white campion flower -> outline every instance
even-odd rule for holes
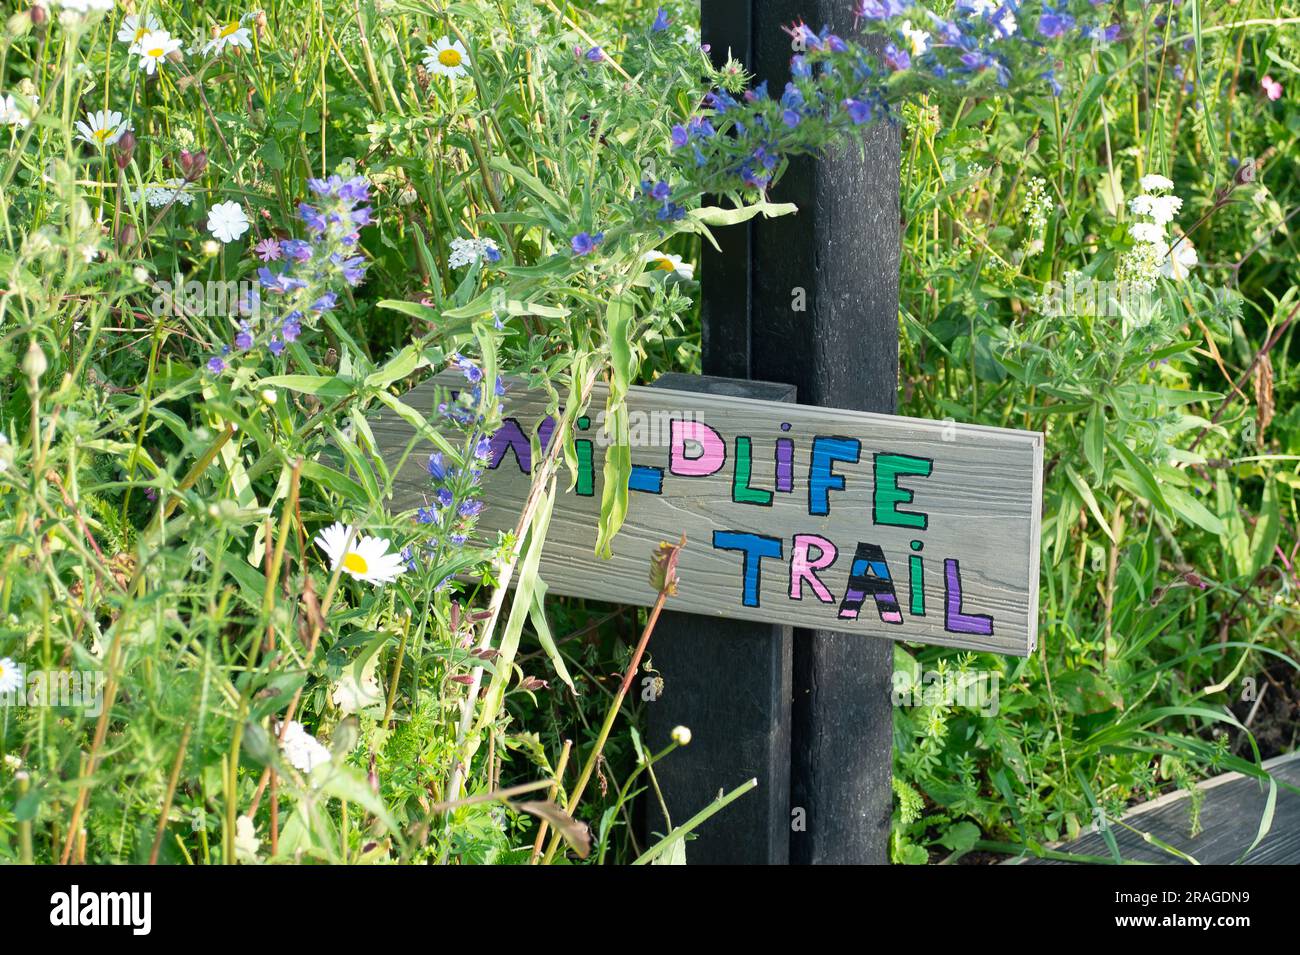
[[[7,694],[13,692],[23,685],[23,668],[9,657],[0,658],[0,694]]]
[[[234,845],[237,861],[246,864],[252,864],[258,861],[257,854],[261,846],[261,840],[257,837],[253,821],[246,815],[239,815],[237,819]]]
[[[929,47],[930,34],[926,31],[913,28],[910,20],[904,20],[900,26],[900,32],[908,45],[912,56],[918,56],[926,52]]]
[[[119,28],[116,36],[118,40],[132,47],[147,34],[162,29],[162,22],[151,14],[141,16],[133,15],[125,16]]]
[[[372,536],[355,534],[353,527],[337,522],[319,533],[314,542],[329,556],[331,572],[339,568],[355,579],[378,585],[389,583],[406,571],[407,567],[400,554],[389,552],[390,542],[386,539],[378,539]]]
[[[300,722],[290,721],[280,742],[281,749],[285,757],[292,766],[302,772],[310,774],[316,767],[330,762],[330,753],[328,749],[305,730]],[[281,725],[276,723],[276,735],[280,735]]]
[[[120,112],[101,110],[87,114],[85,121],[80,120],[75,123],[80,139],[92,145],[106,147],[115,144],[127,130],[129,125]]]
[[[1147,192],[1172,189],[1174,184],[1171,180],[1164,176],[1159,174],[1149,174],[1140,178],[1139,183],[1142,189]]]
[[[1199,265],[1199,257],[1195,248],[1187,237],[1183,236],[1176,240],[1176,245],[1165,255],[1160,267],[1160,271],[1165,277],[1181,281],[1189,277],[1191,269]]]
[[[229,21],[215,28],[212,39],[208,40],[202,47],[202,53],[206,55],[215,53],[220,54],[228,47],[239,47],[248,50],[252,50],[251,31],[243,24],[254,14],[245,14],[241,19]]]
[[[683,261],[678,255],[651,250],[645,253],[642,260],[653,271],[663,272],[673,277],[689,280],[694,277],[694,265]]]
[[[466,75],[469,58],[466,50],[459,40],[453,41],[450,37],[444,36],[433,45],[425,48],[424,66],[429,72],[454,78]]]
[[[363,669],[360,679],[355,675],[352,665],[345,668],[344,674],[332,689],[331,700],[344,714],[351,715],[382,704],[385,700],[375,671],[379,660],[379,654],[375,653]]]
[[[218,203],[211,207],[207,223],[208,231],[217,239],[224,243],[237,241],[250,228],[250,222],[241,205],[232,201]]]
[[[9,95],[0,95],[0,126],[12,125],[20,129],[28,126],[30,122],[30,115],[24,110],[23,105],[11,94]],[[31,109],[33,113],[37,107],[37,97],[31,97]]]
[[[154,74],[160,64],[164,62],[170,54],[181,50],[182,40],[173,37],[166,29],[150,30],[134,44],[130,51],[140,57],[140,68],[150,75]]]

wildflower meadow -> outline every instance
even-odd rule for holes
[[[750,585],[838,609],[860,578],[845,540],[838,593],[826,592],[833,551],[761,551],[639,520],[658,481],[639,455],[661,429],[637,404],[665,374],[699,375],[721,292],[710,289],[710,257],[768,221],[817,215],[781,193],[789,171],[856,160],[868,135],[897,135],[898,233],[834,235],[841,257],[872,240],[897,246],[898,414],[978,437],[976,426],[1041,435],[1023,653],[945,638],[1005,634],[1001,604],[984,627],[975,560],[915,543],[897,553],[868,589],[855,640],[891,638],[892,749],[882,850],[894,864],[1130,861],[1113,836],[1136,804],[1182,792],[1180,825],[1195,845],[1208,779],[1236,772],[1265,796],[1249,823],[1252,850],[1273,838],[1276,807],[1300,789],[1269,769],[1300,737],[1300,343],[1300,7],[1290,0],[843,0],[834,28],[809,16],[763,27],[790,54],[781,75],[759,75],[701,30],[701,5],[687,0],[13,0],[0,27],[0,861],[32,864],[690,864],[696,838],[763,792],[763,777],[717,785],[683,816],[671,796],[669,766],[709,740],[710,726],[681,724],[657,740],[646,725],[674,684],[654,664],[661,612],[724,585],[750,620]],[[809,470],[798,429],[761,447],[746,436],[725,449],[731,501],[766,506]],[[548,572],[583,499],[592,501],[575,587]],[[901,463],[887,505],[901,527],[913,523],[926,471]],[[857,451],[825,466],[820,493],[831,505],[851,490]],[[730,576],[691,574],[693,555],[728,547]],[[719,707],[739,706],[745,689],[723,679],[712,688]],[[937,643],[889,626],[926,617]],[[976,477],[969,486],[998,508],[996,480]],[[527,399],[539,410],[537,428],[512,411]],[[1069,846],[1094,832],[1100,852]]]

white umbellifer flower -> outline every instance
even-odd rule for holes
[[[390,540],[354,534],[354,528],[337,522],[321,532],[314,540],[331,560],[331,570],[341,568],[355,579],[375,584],[389,583],[405,572],[406,566],[399,553],[389,553]],[[355,538],[349,547],[348,538]]]
[[[1140,222],[1131,226],[1129,232],[1136,241],[1162,245],[1165,241],[1165,231],[1163,226],[1154,223]]]
[[[1136,215],[1145,215],[1153,219],[1157,224],[1164,225],[1172,221],[1182,206],[1182,199],[1173,195],[1166,195],[1160,196],[1149,194],[1143,194],[1133,198],[1129,203],[1130,210]]]
[[[1139,179],[1139,184],[1143,190],[1149,192],[1157,190],[1168,190],[1173,188],[1173,182],[1165,176],[1157,174],[1149,174]]]
[[[0,95],[0,126],[11,125],[21,129],[29,125],[30,117],[19,102],[11,93],[10,95]],[[35,111],[37,104],[36,97],[32,97],[31,109]]]
[[[692,737],[692,733],[688,726],[679,725],[671,731],[671,739],[680,745],[684,746],[690,744]]]
[[[146,201],[150,206],[157,207],[164,206],[173,201],[188,207],[194,200],[194,195],[189,188],[189,184],[182,178],[171,178],[159,184],[151,184],[135,194],[134,201]]]
[[[284,756],[294,768],[309,774],[319,765],[329,764],[330,759],[330,751],[303,728],[298,721],[290,721],[280,743]],[[276,734],[280,734],[280,724],[276,724]]]
[[[215,204],[210,210],[207,222],[207,228],[212,235],[223,243],[228,243],[238,240],[250,227],[249,219],[240,205],[232,200]]]
[[[1167,277],[1177,280],[1185,280],[1190,274],[1190,270],[1200,263],[1196,250],[1189,239],[1185,236],[1177,240],[1177,245],[1169,252],[1165,256],[1160,268],[1161,273]]]
[[[4,757],[4,764],[11,770],[16,771],[22,768],[22,760],[18,757],[11,754],[6,754]]]
[[[493,240],[485,238],[466,238],[458,237],[451,241],[450,252],[448,263],[451,268],[457,269],[486,258],[494,262],[500,258],[498,248]]]
[[[458,77],[466,74],[466,65],[469,61],[467,51],[459,40],[453,41],[450,37],[444,36],[433,45],[425,48],[424,67],[432,73],[452,77]]]
[[[88,113],[85,121],[77,121],[75,125],[80,139],[93,145],[105,147],[116,143],[128,129],[128,122],[124,120],[121,113],[116,111],[101,110],[93,113]]]
[[[213,38],[203,45],[202,51],[205,55],[213,53],[221,54],[227,47],[241,47],[248,50],[252,50],[251,31],[242,24],[252,15],[248,14],[238,20],[232,20],[216,28]]]
[[[23,674],[21,666],[8,657],[0,658],[0,694],[7,694],[19,688],[23,683]]]
[[[929,46],[930,34],[926,31],[913,28],[910,20],[905,20],[900,26],[900,32],[909,46],[911,55],[918,56],[926,52]]]
[[[147,34],[161,29],[162,25],[160,20],[151,14],[142,16],[127,15],[123,20],[117,33],[117,39],[129,46],[133,46]]]
[[[694,274],[694,265],[683,261],[680,256],[652,250],[644,254],[642,261],[654,271],[660,271],[682,279],[692,279]]]
[[[180,51],[182,44],[181,40],[173,37],[166,29],[150,30],[133,45],[130,52],[140,55],[140,67],[148,74],[152,75],[171,53]]]

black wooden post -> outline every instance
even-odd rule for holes
[[[899,138],[897,128],[876,124],[866,132],[862,147],[833,158],[796,161],[773,191],[772,199],[797,203],[799,214],[717,232],[723,252],[706,249],[702,263],[704,373],[793,384],[802,403],[885,413],[896,411],[899,238]],[[892,709],[890,699],[893,647],[890,641],[819,630],[795,630],[793,642],[790,801],[785,817],[790,861],[798,863],[887,863],[891,803]],[[702,0],[702,33],[718,63],[730,52],[778,91],[789,77],[790,39],[780,28],[801,19],[818,29],[826,24],[846,35],[852,29],[852,5],[841,0]],[[681,649],[657,635],[657,662],[688,653],[691,685],[714,700],[696,711],[705,718],[756,691],[731,679],[739,656],[730,640],[733,625],[748,633],[754,625],[685,623]],[[692,861],[758,861],[739,846],[700,843]],[[668,766],[665,790],[687,787],[709,796],[731,781],[713,774],[684,781]],[[673,718],[666,699],[650,707],[651,721]],[[770,656],[746,650],[747,666],[766,666]],[[696,722],[696,738],[713,738],[714,727]],[[782,677],[770,670],[761,685],[777,685]],[[780,861],[781,853],[769,846],[766,861]]]
[[[792,627],[668,611],[662,614],[650,644],[651,661],[665,683],[661,696],[647,703],[647,739],[653,752],[667,745],[673,728],[679,725],[692,729],[692,743],[676,752],[656,771],[673,823],[681,823],[712,801],[721,789],[729,790],[751,778],[759,779],[759,787],[710,820],[687,847],[688,864],[785,864],[789,862]],[[653,383],[658,387],[793,403],[797,391],[791,386],[730,378],[668,374]],[[656,798],[648,799],[648,819],[652,831],[668,831]],[[688,541],[687,546],[708,546],[704,541]]]
[[[750,376],[795,384],[802,403],[884,413],[896,412],[898,376],[898,281],[900,248],[899,137],[897,128],[879,123],[868,130],[860,153],[856,147],[834,158],[797,160],[773,191],[773,199],[797,203],[797,215],[755,222],[751,230]],[[890,696],[893,642],[856,635],[817,630],[795,632],[793,661],[792,810],[806,812],[806,831],[791,832],[792,863],[887,863],[891,807],[892,706]],[[802,18],[817,30],[827,24],[845,34],[852,26],[852,5],[838,0],[753,0],[753,71],[777,89],[789,78],[790,39],[778,26]],[[801,293],[807,311],[795,311]],[[711,293],[705,272],[705,297]]]

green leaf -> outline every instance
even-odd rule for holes
[[[1174,513],[1187,522],[1200,527],[1216,535],[1223,535],[1225,528],[1220,519],[1195,497],[1182,489],[1171,485],[1166,485],[1163,491]]]
[[[1259,517],[1250,541],[1250,568],[1252,576],[1273,562],[1273,553],[1280,535],[1280,520],[1277,490],[1277,482],[1270,480],[1265,484]]]
[[[296,392],[332,399],[343,399],[354,393],[357,384],[354,380],[339,376],[329,376],[294,374],[271,376],[259,380],[262,386],[283,388]]]
[[[695,222],[710,226],[725,226],[747,221],[760,213],[769,218],[797,212],[797,206],[792,203],[771,203],[764,200],[749,205],[727,209],[719,207],[703,207],[688,211],[688,218]]]
[[[547,654],[557,674],[571,691],[576,694],[576,688],[555,642],[546,617],[544,607],[547,585],[539,576],[536,581],[530,613],[530,619],[538,636],[539,641]]]
[[[1085,424],[1083,447],[1086,458],[1096,477],[1099,484],[1104,482],[1105,477],[1104,462],[1105,418],[1100,404],[1094,404],[1090,410]]]
[[[1167,514],[1170,509],[1155,476],[1148,466],[1121,440],[1107,437],[1108,442],[1120,457],[1125,471],[1133,482],[1137,493]]]
[[[1114,535],[1098,504],[1092,490],[1068,463],[1064,468],[1067,477],[1091,513],[1101,531],[1114,543]]]
[[[395,381],[407,377],[419,369],[428,365],[429,361],[423,356],[421,348],[415,344],[408,344],[379,369],[366,377],[363,384],[368,388],[383,388]]]

